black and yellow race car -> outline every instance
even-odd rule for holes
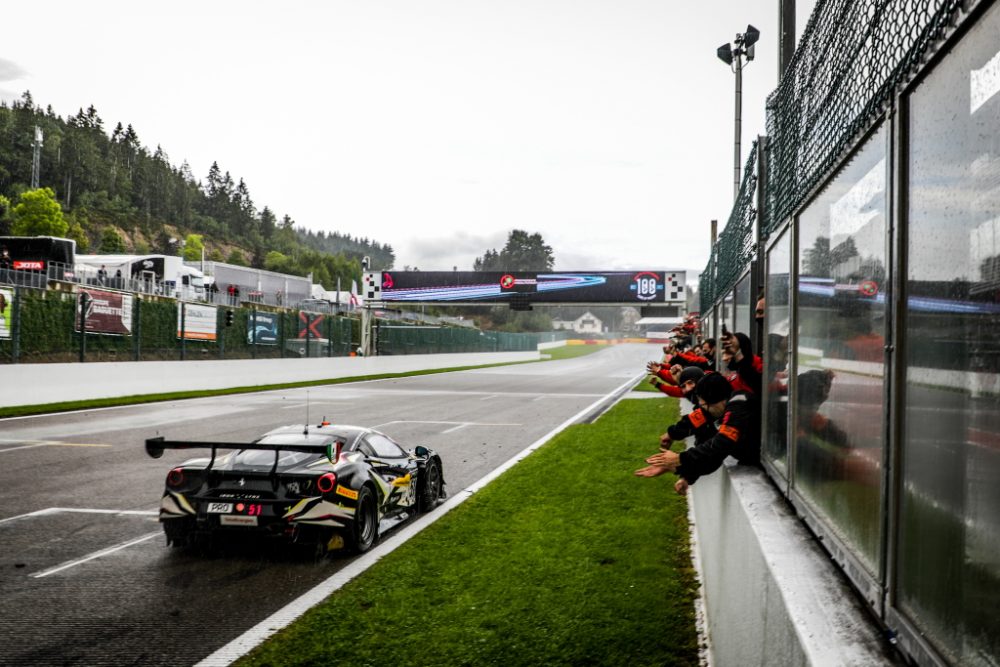
[[[441,457],[422,445],[408,451],[387,436],[369,428],[329,424],[326,420],[318,425],[293,425],[274,429],[251,443],[172,441],[159,437],[145,440],[148,455],[159,459],[167,449],[209,449],[211,457],[188,460],[168,472],[159,514],[169,545],[181,547],[212,543],[212,539],[233,532],[279,537],[322,553],[343,548],[360,554],[374,547],[380,534],[417,513],[431,510],[445,495]]]

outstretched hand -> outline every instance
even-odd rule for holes
[[[679,453],[667,450],[651,456],[646,459],[646,463],[654,466],[663,467],[670,472],[674,472],[680,463]]]
[[[657,477],[670,471],[667,468],[658,466],[651,466],[653,465],[635,471],[635,476],[646,477]]]

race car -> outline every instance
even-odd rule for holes
[[[314,550],[319,554],[341,548],[360,554],[374,547],[381,533],[419,512],[429,511],[445,496],[442,462],[437,453],[421,445],[407,451],[385,434],[363,427],[330,424],[325,420],[318,425],[293,425],[276,428],[251,443],[171,441],[158,437],[145,440],[148,455],[159,459],[167,449],[209,449],[210,457],[189,460],[168,472],[159,515],[169,545],[180,547],[211,543],[212,539],[235,533],[271,535]]]

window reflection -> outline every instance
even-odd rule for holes
[[[733,324],[729,325],[731,330],[745,333],[751,336],[751,315],[752,309],[750,289],[750,277],[747,275],[737,283],[736,289],[735,310]]]
[[[881,467],[885,413],[883,401],[886,261],[885,240],[885,129],[879,130],[798,219],[800,243],[798,290],[799,305],[794,432],[796,450],[795,485],[875,576],[878,572],[881,516]]]
[[[735,331],[734,326],[734,304],[733,291],[731,288],[725,295],[720,316],[720,329],[721,327],[721,323],[725,323],[729,331]]]
[[[995,36],[1000,28],[1000,12],[994,7],[912,94],[910,115],[907,348],[899,556],[898,601],[903,610],[949,659],[964,665],[994,664],[1000,649],[1000,619],[994,610],[1000,595],[1000,433],[1000,190],[1000,95],[1000,61]]]
[[[787,474],[787,436],[788,380],[787,375],[789,319],[789,305],[790,233],[786,231],[769,253],[768,260],[766,319],[767,332],[764,359],[765,368],[767,421],[763,445],[764,454],[778,469]]]

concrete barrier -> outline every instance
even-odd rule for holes
[[[711,663],[721,666],[820,665],[868,666],[897,664],[879,629],[841,573],[797,517],[794,510],[761,469],[735,465],[731,458],[717,472],[702,478],[690,489],[697,555],[700,562]]]
[[[114,362],[3,365],[0,406],[18,406],[183,391],[219,389],[395,373],[403,373],[444,368],[533,361],[540,358],[538,351],[515,352],[439,354],[372,357],[295,358],[256,360],[234,360]]]

